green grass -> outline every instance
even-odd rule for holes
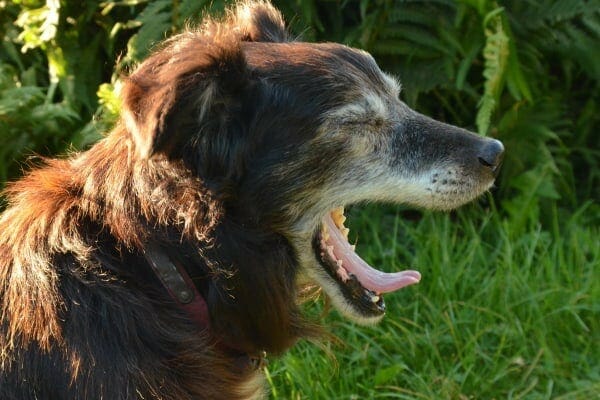
[[[352,210],[350,217],[351,236],[359,236],[358,252],[379,269],[397,270],[410,268],[420,270],[423,276],[420,284],[386,296],[388,312],[382,323],[374,327],[356,326],[331,312],[322,320],[339,339],[341,343],[325,343],[324,349],[309,343],[301,343],[280,360],[272,360],[267,370],[272,399],[596,399],[600,398],[600,230],[595,223],[587,223],[590,206],[568,217],[556,217],[553,226],[544,229],[533,221],[516,232],[508,219],[474,205],[456,214],[426,214],[412,221],[402,217],[400,208],[367,206]],[[307,305],[307,312],[319,315],[323,306],[318,302]]]

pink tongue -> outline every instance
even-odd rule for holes
[[[333,246],[333,252],[338,260],[342,260],[344,269],[350,273],[354,274],[362,285],[366,288],[377,293],[388,293],[419,282],[422,277],[418,271],[409,270],[393,273],[384,273],[373,268],[362,259],[358,255],[351,247],[333,221],[329,214],[324,219],[330,237],[327,241],[328,244]]]

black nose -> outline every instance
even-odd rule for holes
[[[498,168],[501,163],[504,151],[504,147],[502,142],[494,139],[490,139],[481,147],[478,153],[478,159],[481,164],[492,169],[494,171]]]

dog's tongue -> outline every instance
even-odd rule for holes
[[[422,277],[418,271],[409,270],[393,273],[385,273],[373,268],[362,259],[353,249],[336,225],[329,214],[323,220],[328,230],[329,236],[327,243],[333,247],[333,252],[337,259],[342,261],[343,268],[349,273],[354,274],[362,285],[364,287],[376,293],[388,293],[419,282]]]

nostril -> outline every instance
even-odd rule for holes
[[[488,162],[483,158],[482,157],[478,157],[479,162],[483,165],[489,167],[493,167],[493,165]]]
[[[483,165],[490,168],[495,169],[500,165],[504,151],[504,146],[499,140],[491,139],[484,144],[480,150],[478,157],[479,162]]]

